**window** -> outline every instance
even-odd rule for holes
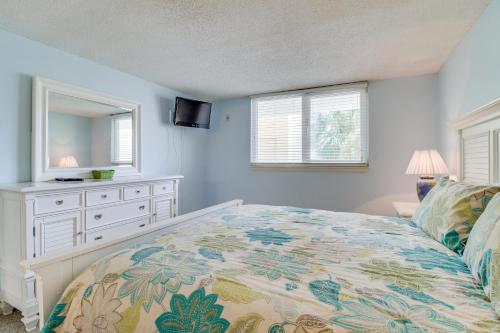
[[[287,93],[261,96],[252,98],[251,157],[251,164],[268,166],[317,165],[366,166],[368,162],[368,121],[367,98],[367,83],[315,89],[311,89]]]
[[[132,138],[132,118],[130,114],[125,115],[112,116],[111,120],[112,132],[111,130],[112,136],[111,155],[113,164],[132,164],[132,149],[133,145]]]

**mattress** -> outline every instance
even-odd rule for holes
[[[51,314],[42,332],[227,332],[309,333],[356,332],[489,332],[500,329],[500,324],[483,292],[460,257],[428,236],[407,219],[287,207],[245,205],[219,211],[182,225],[150,242],[132,245],[93,264],[69,285]]]

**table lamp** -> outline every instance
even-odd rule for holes
[[[419,177],[416,185],[418,198],[421,202],[425,196],[432,188],[436,183],[435,175],[439,175],[448,174],[448,169],[446,165],[438,151],[434,149],[430,150],[416,150],[413,155],[406,171],[406,174],[411,175],[418,175]]]

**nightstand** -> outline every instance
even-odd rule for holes
[[[419,202],[392,202],[393,206],[397,213],[398,217],[405,218],[411,218],[420,204]]]

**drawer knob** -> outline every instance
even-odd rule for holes
[[[101,197],[102,199],[106,199],[107,198],[107,194],[102,194]]]
[[[95,240],[99,240],[103,238],[103,236],[98,236],[93,239]]]
[[[140,194],[141,192],[141,190],[136,190],[135,192],[136,194]]]
[[[144,210],[145,209],[145,205],[141,205],[140,207],[139,205],[139,210]]]
[[[76,235],[79,236],[83,234],[83,232],[81,231],[79,232],[77,232]]]
[[[142,224],[138,226],[141,227],[141,228],[145,226],[145,224]]]
[[[56,205],[62,205],[64,201],[65,200],[59,200],[55,201]]]
[[[102,218],[102,214],[96,214],[94,217],[95,220],[100,220]]]
[[[165,190],[166,190],[166,186],[163,186],[162,189]]]

